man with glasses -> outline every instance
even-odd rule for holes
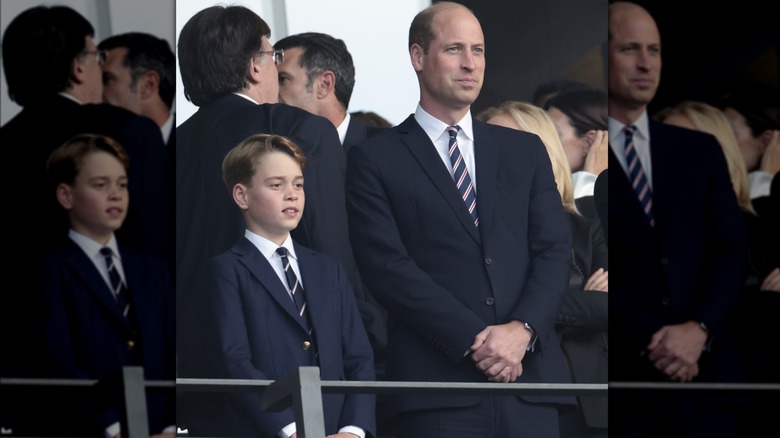
[[[177,329],[178,371],[180,377],[213,377],[222,371],[222,363],[210,363],[219,355],[211,351],[210,329],[202,327],[203,315],[214,310],[203,308],[198,273],[206,260],[227,250],[242,236],[245,229],[243,220],[222,180],[221,164],[228,151],[253,134],[275,134],[288,137],[302,149],[308,159],[303,173],[306,184],[306,209],[300,224],[291,233],[294,240],[304,246],[338,257],[345,266],[352,284],[357,284],[358,279],[348,235],[344,189],[345,159],[335,127],[326,119],[278,102],[279,91],[277,65],[283,61],[283,52],[274,50],[269,41],[271,30],[264,20],[248,8],[240,6],[215,6],[199,11],[182,28],[178,41],[178,58],[185,97],[200,109],[177,128],[176,195],[177,217],[176,221]],[[206,434],[223,434],[220,424],[235,429],[235,424],[227,425],[224,418],[213,418],[215,395],[182,396],[177,401],[179,418],[190,431],[202,432],[204,427],[213,427]],[[250,406],[253,411],[259,412],[259,406]]]
[[[12,261],[2,265],[5,278],[20,278],[19,272],[30,272],[43,252],[67,237],[67,222],[56,202],[55,188],[48,185],[45,165],[50,152],[77,134],[92,133],[107,135],[121,144],[130,155],[129,193],[133,201],[124,224],[116,237],[137,249],[162,257],[173,234],[171,216],[173,212],[168,195],[163,140],[154,122],[124,109],[101,103],[103,91],[100,62],[105,58],[95,45],[93,25],[75,10],[64,6],[37,6],[25,10],[11,21],[4,33],[2,43],[3,65],[7,80],[9,97],[23,108],[21,112],[0,128],[0,141],[4,148],[4,162],[15,171],[4,173],[4,200],[11,210],[4,216],[13,234],[26,229],[35,233],[35,240],[16,244],[20,240],[8,240],[5,247]],[[0,305],[0,350],[3,356],[1,375],[5,377],[50,377],[41,358],[43,322],[40,318],[39,277],[30,276],[21,281],[28,282],[20,290],[2,294]],[[62,436],[62,423],[49,415],[62,412],[65,406],[42,406],[39,394],[26,390],[17,394],[3,387],[0,425],[17,435]],[[31,229],[31,218],[46,218],[47,224]],[[33,417],[24,419],[28,409]],[[45,430],[49,425],[56,430]]]

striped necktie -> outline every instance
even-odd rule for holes
[[[295,273],[291,266],[289,254],[287,249],[283,247],[279,247],[276,251],[280,257],[290,292],[298,310],[299,315],[306,322],[307,328],[311,333],[311,329],[306,312],[306,303],[303,289],[299,282]]]
[[[108,272],[112,291],[115,299],[124,317],[128,318],[130,307],[127,297],[127,290],[120,277],[111,248],[107,247],[104,247],[99,250],[104,257]]]
[[[629,125],[624,128],[625,132],[625,147],[624,152],[627,162],[628,174],[634,190],[649,222],[652,228],[654,225],[654,219],[652,205],[652,191],[643,169],[636,150],[633,136],[637,129],[635,125]]]
[[[457,134],[461,128],[457,125],[446,128],[449,136],[448,151],[453,171],[453,177],[457,188],[471,216],[476,227],[479,223],[476,205],[476,197],[473,185],[467,169],[465,161],[462,156],[457,141]]]

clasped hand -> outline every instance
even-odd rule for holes
[[[514,382],[522,373],[522,366],[521,362],[526,352],[527,346],[531,339],[530,331],[526,330],[521,322],[514,320],[505,324],[489,326],[476,335],[474,342],[470,348],[472,352],[471,356],[479,370],[485,374],[490,381],[503,383]]]

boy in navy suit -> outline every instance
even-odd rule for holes
[[[324,380],[375,380],[373,355],[345,269],[337,258],[300,246],[291,239],[290,231],[297,227],[303,213],[305,200],[303,170],[305,158],[301,149],[285,136],[261,134],[250,137],[228,152],[222,164],[223,180],[241,211],[246,225],[244,236],[230,249],[210,260],[206,264],[201,316],[213,338],[202,340],[204,360],[213,359],[206,374],[221,378],[274,380],[301,366],[318,366]],[[211,397],[214,418],[189,425],[189,430],[199,435],[283,437],[295,437],[296,429],[293,409],[267,413],[260,410],[260,395],[255,392]],[[329,436],[348,438],[373,436],[375,427],[375,396],[367,394],[338,394],[323,395],[325,429]]]
[[[124,366],[143,366],[146,380],[173,380],[175,376],[175,309],[172,277],[162,261],[119,244],[114,234],[122,225],[128,210],[128,155],[118,143],[109,137],[81,133],[52,152],[47,163],[47,171],[58,202],[65,209],[70,225],[68,238],[43,257],[43,270],[46,352],[54,376],[62,378],[111,380],[120,376]],[[85,397],[64,401],[57,409],[68,412],[56,421],[57,435],[120,437],[123,410],[119,393],[98,400]],[[173,394],[151,392],[147,394],[150,435],[175,437],[175,414]]]

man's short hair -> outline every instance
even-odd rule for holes
[[[178,58],[185,97],[197,106],[202,106],[230,93],[236,92],[248,86],[248,73],[251,60],[262,48],[262,36],[270,37],[270,27],[255,13],[244,6],[213,6],[198,12],[185,24],[179,36],[178,47]]]
[[[94,36],[94,28],[84,17],[74,10],[65,6],[36,6],[25,11],[12,20],[5,32],[2,45],[3,63],[7,80],[9,97],[22,107],[67,89],[72,82],[71,77],[73,62],[77,57],[84,53],[86,36]]]
[[[325,71],[332,71],[336,77],[335,92],[336,98],[343,106],[346,112],[350,101],[355,82],[355,70],[352,57],[348,50],[344,41],[322,33],[309,32],[289,36],[280,40],[273,46],[277,49],[286,50],[293,48],[301,48],[303,52],[298,63],[307,71],[307,90],[311,92],[313,85],[313,80]]]
[[[131,32],[110,37],[102,41],[97,47],[102,50],[109,50],[119,48],[126,48],[127,52],[122,65],[130,70],[132,81],[130,87],[134,90],[140,77],[148,71],[155,71],[160,75],[159,94],[164,103],[171,108],[175,93],[175,56],[166,40],[157,37],[150,34],[137,32]]]
[[[448,10],[459,9],[463,9],[473,13],[468,7],[458,3],[445,1],[435,3],[419,12],[414,18],[410,27],[409,34],[408,48],[410,49],[415,43],[423,49],[423,53],[427,54],[431,43],[434,39],[433,20],[438,13]]]

